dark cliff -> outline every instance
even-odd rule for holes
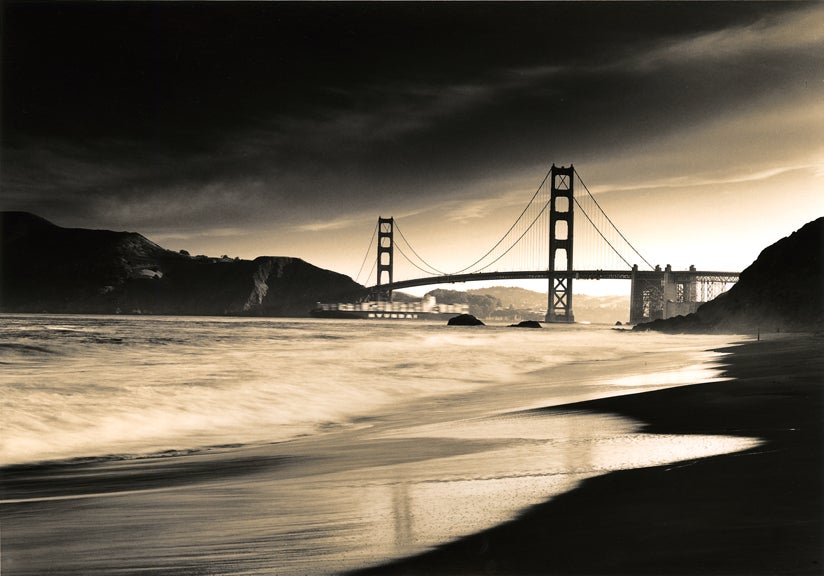
[[[250,261],[189,256],[161,248],[138,233],[62,228],[32,214],[21,212],[1,212],[0,217],[0,312],[98,313],[125,313],[205,315],[306,316],[316,301],[356,299],[364,294],[364,288],[346,276],[316,267],[297,258],[283,257],[260,257]]]
[[[637,325],[636,330],[656,330],[670,332],[716,332],[817,331],[824,330],[824,266],[821,261],[824,248],[824,216],[807,224],[789,236],[764,249],[753,263],[742,272],[737,283],[727,292],[701,306],[694,314]]]

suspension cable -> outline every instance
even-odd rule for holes
[[[398,250],[403,257],[406,258],[407,262],[422,272],[428,275],[432,275],[434,274],[430,271],[420,267],[407,256],[400,247],[397,243],[394,247]],[[442,272],[437,272],[442,275],[446,275]]]
[[[573,168],[576,175],[583,186],[587,193],[601,212],[606,218],[607,220],[618,233],[619,235],[635,253],[637,255],[652,269],[654,268],[638,251],[626,238],[612,221],[591,193],[583,180],[577,170]],[[626,262],[623,257],[620,258]],[[615,250],[614,246],[612,250]]]
[[[372,266],[368,275],[365,280],[364,285],[366,285],[366,284],[372,276],[373,271],[374,272],[377,265],[377,259],[376,259],[374,260],[373,261]],[[377,285],[378,281],[378,280],[377,276],[376,277],[375,282]]]
[[[355,281],[358,282],[364,266],[371,250],[378,228],[378,224],[377,222],[373,230],[372,237],[369,244],[365,255],[356,277]],[[368,281],[369,277],[365,280]]]
[[[394,226],[398,231],[400,237],[411,252],[428,270],[420,266],[404,252],[399,244],[394,244],[401,255],[415,268],[428,275],[449,275],[460,274],[469,270],[481,263],[499,247],[521,221],[543,188],[551,173],[550,169],[525,207],[509,228],[501,237],[485,254],[468,266],[455,272],[447,273],[433,266],[420,256],[405,236],[395,220]],[[529,225],[524,230],[504,251],[493,260],[477,270],[479,272],[487,269],[508,254],[526,235],[535,225],[538,220],[546,211],[551,201],[549,198]],[[603,216],[617,233],[620,237],[644,263],[652,269],[653,267],[627,239],[606,213],[589,190],[579,173],[574,171],[590,198]],[[595,223],[579,201],[573,196],[573,200],[598,234],[609,247],[628,267],[633,267],[605,235]],[[377,223],[373,231],[372,238],[356,278],[359,279],[372,247],[379,225]],[[371,277],[377,263],[376,259],[367,278]]]
[[[539,186],[533,196],[527,204],[525,208],[512,225],[496,243],[480,258],[468,266],[462,269],[452,273],[453,274],[460,274],[472,268],[482,261],[494,251],[504,240],[507,236],[515,227],[524,215],[541,190],[551,172],[551,167]]]
[[[523,217],[543,187],[551,172],[551,167],[523,210],[510,227],[494,245],[482,256],[477,260],[461,270],[449,273],[444,272],[433,266],[421,257],[414,249],[410,242],[405,237],[395,221],[395,228],[397,228],[401,236],[411,250],[423,264],[440,275],[452,275],[462,273],[472,268],[481,262],[486,258],[502,243]],[[499,260],[502,256],[510,251],[514,246],[534,224],[535,220],[533,221],[522,235],[500,256],[495,260],[486,265],[482,270]],[[423,269],[413,263],[409,257],[404,254],[404,257],[414,266],[420,270],[428,274],[432,274],[432,272]],[[539,216],[546,208],[546,204],[539,213]]]
[[[529,232],[546,209],[548,207],[551,200],[548,200],[544,205],[540,212],[538,213],[530,224],[518,238],[507,249],[495,259],[482,268],[481,267],[478,271],[484,270],[493,264],[498,261],[516,246],[525,235]]]
[[[623,260],[625,264],[631,268],[632,266],[609,241],[598,228],[592,220],[579,202],[578,199],[573,197],[573,199],[580,209],[581,211],[596,231],[601,237],[619,257]]]
[[[396,220],[394,224],[395,229],[399,232],[400,236],[407,245],[412,252],[425,266],[431,269],[431,271],[427,271],[423,270],[415,264],[407,257],[407,260],[417,268],[429,274],[435,273],[442,275],[448,274],[436,268],[430,264],[417,253],[414,248],[404,235],[398,224]],[[404,253],[405,258],[407,256]]]

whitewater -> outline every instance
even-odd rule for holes
[[[518,383],[519,396],[499,408],[511,409],[537,402],[551,404],[609,394],[630,392],[639,386],[701,381],[712,375],[708,368],[697,368],[708,339],[701,337],[700,350],[693,350],[696,338],[684,337],[680,345],[661,344],[661,337],[621,333],[601,327],[553,327],[542,330],[516,330],[504,327],[458,329],[437,323],[266,319],[28,315],[4,317],[0,337],[0,393],[3,399],[3,434],[0,446],[0,463],[7,464],[91,456],[140,454],[239,443],[273,442],[349,424],[383,409],[430,396],[452,396],[480,389],[504,389]],[[605,378],[577,389],[552,377],[552,369],[567,363],[601,363],[630,354],[666,357],[666,372],[610,384]],[[679,359],[672,356],[679,350],[694,352]],[[526,394],[525,383],[538,386]]]
[[[509,520],[528,507],[575,488],[584,479],[617,470],[665,464],[752,448],[760,441],[752,438],[644,433],[640,423],[614,415],[587,412],[567,405],[584,400],[720,380],[722,354],[710,351],[731,343],[730,336],[671,336],[615,330],[607,326],[549,325],[537,330],[502,326],[450,327],[441,322],[107,316],[4,315],[0,331],[1,465],[4,572],[16,574],[333,574],[416,553]]]

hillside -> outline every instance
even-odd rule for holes
[[[824,248],[824,216],[807,224],[789,236],[764,249],[755,261],[741,273],[739,280],[728,292],[701,306],[694,314],[638,325],[635,330],[656,330],[670,332],[717,332],[742,333],[786,331],[818,331],[824,329],[824,266],[821,261]]]
[[[449,304],[469,304],[471,314],[483,319],[512,321],[519,320],[533,320],[544,321],[547,302],[547,294],[518,287],[489,287],[460,291],[438,289],[427,293],[435,296],[438,302]],[[573,298],[573,304],[576,320],[582,322],[613,324],[618,321],[625,322],[629,317],[629,296],[593,296],[576,294]]]
[[[576,321],[581,322],[612,324],[618,321],[625,322],[629,319],[629,296],[614,295],[610,296],[594,296],[579,294],[573,294],[573,307]],[[489,287],[485,288],[467,290],[469,294],[490,296],[500,300],[503,310],[530,311],[536,320],[543,320],[547,305],[547,294],[517,287]],[[526,313],[517,317],[527,318]]]
[[[184,315],[229,315],[306,316],[316,301],[354,299],[364,295],[364,288],[346,276],[316,267],[297,258],[283,257],[259,257],[253,261],[190,255],[166,250],[137,233],[63,228],[32,214],[23,212],[1,212],[0,217],[0,312],[179,314]]]

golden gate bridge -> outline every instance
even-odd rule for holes
[[[525,207],[506,232],[484,253],[473,262],[457,270],[445,271],[433,266],[416,251],[394,218],[379,217],[357,279],[363,271],[370,253],[377,255],[365,280],[373,299],[391,302],[393,291],[411,287],[488,280],[547,279],[548,287],[546,322],[574,322],[572,285],[574,280],[630,280],[630,323],[637,323],[693,312],[699,305],[724,291],[738,279],[739,272],[689,270],[675,271],[668,265],[664,268],[651,265],[610,219],[572,165],[565,167],[553,164]],[[402,280],[395,280],[395,261],[397,255],[417,274]]]

